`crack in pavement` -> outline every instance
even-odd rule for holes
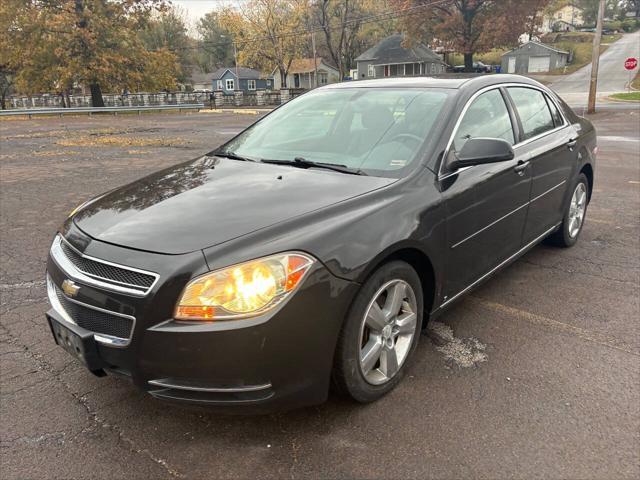
[[[37,364],[40,369],[45,371],[51,375],[71,396],[75,400],[83,407],[96,426],[114,431],[118,436],[118,438],[128,445],[129,449],[138,454],[142,454],[157,464],[163,467],[170,476],[178,478],[184,478],[185,476],[173,467],[164,459],[156,456],[146,448],[138,447],[135,441],[129,437],[119,425],[108,422],[99,415],[98,411],[94,410],[89,403],[86,397],[76,394],[55,369],[38,354],[32,351],[26,346],[21,344],[18,340],[4,325],[0,324],[0,329],[4,330],[6,334],[10,339],[8,343],[21,348],[25,355]]]

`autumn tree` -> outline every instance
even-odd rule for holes
[[[220,25],[232,34],[241,62],[263,70],[277,68],[283,85],[286,88],[286,79],[293,60],[299,57],[304,50],[308,36],[304,34],[306,26],[304,21],[308,5],[308,0],[249,0],[238,9],[229,7],[220,10]]]
[[[493,48],[516,44],[519,36],[527,31],[527,23],[531,16],[531,0],[453,0],[443,3],[435,4],[430,0],[394,0],[399,9],[424,6],[415,10],[412,14],[405,17],[404,25],[410,40],[421,40],[430,45],[434,38],[464,55],[465,71],[473,71],[473,54],[485,52]]]
[[[180,69],[178,73],[178,81],[184,82],[189,75],[192,65],[196,62],[193,55],[195,43],[188,35],[184,13],[176,7],[162,9],[153,13],[143,29],[141,30],[140,35],[145,47],[150,51],[159,51],[163,49],[173,52],[176,56]]]
[[[178,66],[175,54],[164,48],[148,51],[138,34],[147,24],[151,12],[165,7],[161,0],[2,0],[12,5],[15,14],[4,23],[2,36],[11,41],[7,52],[11,67],[16,71],[16,87],[27,94],[42,91],[68,91],[78,84],[90,87],[93,106],[104,106],[101,89],[128,90],[174,88]]]
[[[15,48],[14,41],[10,34],[10,26],[18,11],[18,3],[14,0],[9,0],[0,3],[0,109],[6,109],[6,98],[13,88],[15,80],[15,74],[20,61]]]
[[[215,11],[211,11],[204,15],[199,21],[197,25],[197,32],[199,36],[197,62],[200,68],[206,72],[211,71],[220,66],[228,66],[234,63],[234,58],[232,40],[232,34],[221,25],[219,13]]]

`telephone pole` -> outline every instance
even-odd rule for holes
[[[599,0],[599,5],[596,31],[593,44],[592,64],[588,105],[588,113],[595,113],[596,107],[597,83],[600,53],[600,47],[602,34],[605,9],[605,0]]]

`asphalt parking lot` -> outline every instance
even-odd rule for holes
[[[3,120],[0,126],[0,471],[3,478],[501,478],[513,477],[578,478],[640,478],[640,109],[606,110],[591,117],[600,132],[600,149],[594,194],[580,242],[569,251],[541,245],[480,288],[439,319],[440,343],[423,336],[407,376],[396,390],[377,403],[362,407],[332,396],[325,405],[271,416],[232,417],[160,403],[116,377],[95,378],[54,343],[43,314],[48,307],[43,279],[47,252],[53,234],[70,210],[85,199],[164,167],[205,153],[254,120],[255,116],[221,113],[38,118],[31,120]]]

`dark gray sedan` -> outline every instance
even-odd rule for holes
[[[226,410],[263,412],[324,402],[331,386],[360,402],[372,402],[399,383],[425,326],[466,293],[543,240],[568,248],[578,240],[593,187],[597,148],[595,129],[548,89],[534,81],[519,76],[497,75],[466,79],[409,78],[351,82],[319,88],[285,104],[206,156],[174,166],[85,202],[73,211],[53,240],[47,267],[47,286],[52,307],[46,315],[56,342],[98,375],[119,374],[157,398],[213,406]]]

